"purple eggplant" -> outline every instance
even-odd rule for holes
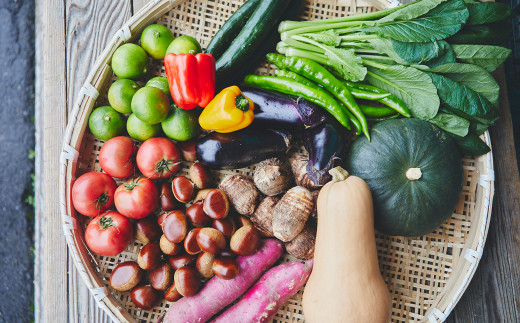
[[[267,129],[251,128],[247,128],[242,130],[230,133],[222,133],[212,132],[200,140],[196,146],[196,155],[199,162],[209,168],[216,169],[223,169],[242,168],[272,157],[277,157],[287,153],[289,146],[291,137],[289,134],[279,131]]]
[[[328,172],[332,168],[339,162],[345,144],[344,137],[344,131],[338,123],[334,120],[327,118],[327,121],[315,127],[304,130],[303,135],[303,139],[304,145],[309,154],[309,160],[306,167],[308,178],[314,183],[318,185],[322,185],[329,181],[331,177]]]
[[[322,109],[311,102],[301,99],[299,100],[256,89],[246,89],[242,91],[244,95],[252,100],[255,104],[255,117],[252,125],[261,128],[269,128],[280,129],[288,131],[303,131],[304,129],[316,126],[322,123],[325,119],[325,115]]]

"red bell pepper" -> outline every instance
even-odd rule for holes
[[[188,110],[195,108],[196,106],[205,107],[213,98],[215,94],[215,58],[210,54],[206,54],[200,53],[195,55],[191,54],[178,54],[168,53],[164,60],[165,69],[169,84],[171,94],[174,101],[180,108]]]

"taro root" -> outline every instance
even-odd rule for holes
[[[311,191],[311,193],[314,205],[310,215],[312,218],[316,220],[317,218],[317,201],[320,191],[321,190],[313,190],[315,191]]]
[[[289,166],[278,158],[271,158],[258,163],[254,172],[254,182],[257,188],[264,194],[268,196],[275,196],[287,190],[292,181],[292,175]]]
[[[287,252],[291,255],[297,258],[306,260],[314,257],[314,249],[316,237],[316,223],[313,221],[307,221],[307,222],[304,228],[294,239],[290,241],[285,243],[285,247]]]
[[[220,184],[219,187],[227,196],[231,204],[237,212],[243,215],[252,215],[256,207],[259,195],[259,193],[254,183],[249,180],[246,176],[237,174],[226,177]]]
[[[250,219],[256,229],[265,237],[274,237],[272,226],[273,226],[273,211],[275,206],[281,198],[275,196],[273,197],[267,197],[262,200],[253,214]]]
[[[113,269],[110,278],[110,284],[113,289],[120,291],[126,291],[130,290],[136,286],[140,282],[143,275],[143,271],[136,262],[130,261],[125,261],[127,262],[120,263]]]
[[[304,187],[308,189],[315,189],[323,186],[318,183],[313,182],[309,177],[307,171],[307,167],[309,163],[309,160],[307,156],[298,154],[290,158],[289,162],[291,167],[292,172],[296,183],[296,185]]]
[[[273,209],[273,230],[274,236],[284,242],[292,240],[302,231],[314,205],[311,193],[305,187],[297,186],[290,189],[280,200]]]

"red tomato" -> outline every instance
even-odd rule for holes
[[[114,202],[114,193],[116,190],[117,186],[113,178],[104,173],[98,172],[89,172],[79,177],[74,183],[72,189],[72,202],[75,209],[80,213],[86,216],[96,216],[110,208]]]
[[[159,192],[155,185],[151,180],[144,177],[138,177],[140,178],[131,179],[120,185],[115,192],[115,206],[120,213],[130,218],[139,219],[146,217],[158,206],[159,198]]]
[[[136,161],[139,169],[144,176],[151,179],[165,178],[170,177],[180,168],[180,152],[173,142],[165,138],[152,138],[145,141],[140,147],[137,153]]]
[[[133,237],[133,227],[130,221],[119,213],[114,211],[110,211],[96,217],[89,223],[85,232],[85,239],[88,246],[93,252],[103,256],[114,256],[126,249]]]
[[[132,158],[137,149],[133,141],[129,137],[119,136],[110,139],[103,144],[99,154],[99,162],[102,169],[109,175],[116,178],[128,178],[134,174],[134,164]]]

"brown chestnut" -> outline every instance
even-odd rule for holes
[[[178,201],[175,198],[172,191],[171,186],[168,182],[164,182],[161,186],[161,191],[160,198],[161,206],[162,210],[167,211],[175,210],[179,205]]]
[[[187,178],[183,176],[178,176],[173,179],[172,184],[172,189],[174,197],[179,201],[183,203],[187,203],[191,201],[195,194],[195,185]]]
[[[185,251],[189,254],[197,254],[201,252],[201,250],[197,242],[197,235],[201,228],[194,228],[187,234],[185,239],[184,242],[184,247]]]
[[[226,238],[230,239],[236,230],[236,227],[234,219],[230,217],[227,217],[223,219],[217,219],[213,220],[212,228],[216,229],[222,233]]]
[[[255,252],[258,248],[260,240],[260,236],[257,230],[252,226],[243,226],[235,232],[230,241],[230,247],[233,252],[237,254],[242,256],[249,255]]]
[[[195,295],[198,291],[201,283],[201,278],[197,271],[193,268],[184,266],[176,270],[174,276],[174,280],[175,286],[177,290],[181,295],[186,296],[191,296]]]
[[[143,285],[134,288],[131,292],[131,299],[134,304],[139,307],[145,310],[148,310],[152,308],[157,304],[160,299],[160,293],[149,285]]]
[[[208,252],[212,254],[217,254],[223,250],[226,246],[226,241],[224,235],[219,231],[213,228],[202,228],[197,235],[197,243],[201,250],[205,252]]]
[[[160,248],[163,253],[167,255],[176,255],[182,252],[183,250],[183,245],[180,243],[176,244],[171,242],[166,238],[164,234],[161,237],[159,242]]]
[[[176,270],[182,267],[187,266],[196,261],[197,257],[196,255],[184,254],[180,254],[182,255],[177,255],[169,257],[169,262],[171,266],[174,270]]]
[[[135,225],[135,238],[140,242],[146,244],[150,242],[156,241],[160,238],[161,234],[161,229],[155,219],[151,217],[148,217],[143,219],[138,220]]]
[[[151,270],[157,267],[161,262],[161,257],[162,253],[159,244],[152,242],[142,247],[138,255],[137,263],[142,269],[147,270]]]
[[[201,202],[205,199],[208,194],[212,189],[202,189],[198,191],[193,201],[194,203]]]
[[[220,219],[226,217],[229,211],[229,203],[228,199],[226,195],[222,190],[218,189],[214,189],[209,192],[204,199],[203,205],[203,209],[206,214],[213,219]]]
[[[244,226],[251,226],[252,224],[250,220],[246,217],[242,215],[240,216],[238,216],[235,220],[236,223],[238,228],[240,228]]]
[[[159,225],[162,229],[163,222],[166,217],[167,216],[169,212],[164,212],[166,213],[161,213],[157,219],[158,226]]]
[[[232,257],[219,257],[213,261],[212,268],[213,273],[219,277],[228,280],[233,278],[237,276],[239,272],[239,267],[237,261]]]
[[[196,261],[196,266],[195,266],[197,270],[203,277],[208,279],[212,277],[213,277],[214,273],[213,274],[212,268],[213,262],[215,258],[215,255],[205,252],[199,255]]]
[[[174,243],[178,243],[182,241],[185,237],[187,233],[188,229],[188,224],[184,212],[179,210],[178,210],[168,212],[164,219],[162,223],[162,229],[165,236],[168,240]]]
[[[209,187],[211,184],[211,175],[208,169],[200,163],[196,162],[196,163],[192,164],[189,169],[189,176],[191,180],[195,185],[197,188],[202,189]]]
[[[150,271],[149,275],[149,279],[150,283],[154,289],[162,291],[167,289],[173,282],[174,271],[172,267],[170,266],[168,262],[164,262],[156,268]]]
[[[203,209],[203,205],[202,201],[200,202],[196,202],[186,209],[186,216],[194,226],[198,227],[207,226],[210,224],[212,219],[205,213]]]
[[[194,140],[187,140],[189,141],[179,142],[178,145],[180,149],[184,160],[191,162],[193,162],[197,159],[196,154],[196,141]]]
[[[172,283],[172,284],[164,294],[164,297],[166,301],[170,302],[174,302],[180,299],[182,296],[177,290],[175,287],[175,283]]]
[[[136,286],[140,281],[143,275],[143,271],[136,262],[132,261],[125,261],[127,262],[120,263],[113,269],[110,275],[110,284],[113,289],[120,291],[126,291],[130,290]]]

